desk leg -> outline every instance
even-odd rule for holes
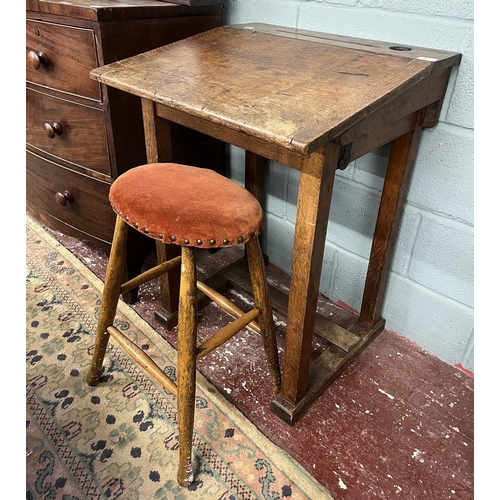
[[[331,143],[304,160],[302,165],[299,185],[292,265],[283,366],[282,391],[272,405],[273,411],[281,413],[284,408],[294,407],[305,395],[308,385],[309,371],[312,352],[312,345],[321,271],[328,218],[335,173],[342,150],[341,146]]]
[[[368,267],[360,316],[360,322],[371,327],[380,319],[380,313],[395,242],[401,217],[402,210],[421,133],[422,125],[425,114],[425,108],[417,114],[415,128],[411,131],[393,141],[383,190],[374,234],[370,258]]]
[[[169,121],[160,118],[156,115],[153,102],[146,99],[142,99],[142,108],[147,158],[147,163],[168,162],[173,161],[171,129],[171,125]],[[162,304],[162,308],[155,312],[156,318],[170,328],[177,324],[177,313],[179,298],[180,276],[180,267],[177,268],[159,277]],[[181,251],[181,247],[174,245],[167,245],[157,241],[156,245],[157,261],[160,263],[180,255]]]
[[[252,193],[262,206],[263,205],[264,199],[264,173],[268,160],[263,157],[248,151],[245,151],[245,188]],[[259,241],[262,248],[262,234],[259,235]],[[267,256],[263,256],[267,266]]]
[[[245,188],[250,191],[261,204],[264,202],[264,173],[268,159],[248,151],[245,151]]]

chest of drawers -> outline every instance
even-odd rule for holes
[[[31,215],[42,223],[65,234],[91,241],[109,253],[115,218],[108,201],[109,187],[115,178],[128,169],[146,162],[141,103],[137,97],[99,84],[89,78],[89,72],[96,67],[128,57],[222,25],[222,4],[191,7],[154,0],[73,0],[69,2],[58,0],[26,0],[26,208]],[[212,168],[222,161],[221,144],[179,128],[176,141],[177,160]],[[148,250],[141,247],[148,241],[129,244],[133,253]]]

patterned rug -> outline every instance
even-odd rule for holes
[[[27,413],[26,462],[27,499],[73,500],[94,499],[144,500],[153,499],[267,500],[332,499],[331,495],[294,460],[271,442],[198,372],[198,381],[193,458],[195,481],[187,490],[179,487],[176,481],[177,455],[177,422],[175,398],[145,375],[111,339],[105,363],[105,374],[99,386],[89,387],[85,380],[91,358],[96,320],[99,311],[102,282],[28,215],[26,221],[26,353],[26,409]],[[175,380],[176,351],[128,306],[121,300],[115,325],[137,343]]]

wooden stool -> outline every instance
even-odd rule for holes
[[[196,360],[220,346],[249,324],[261,334],[275,396],[279,392],[281,381],[276,341],[263,260],[258,238],[264,223],[263,211],[257,200],[243,187],[211,170],[170,163],[141,165],[119,176],[111,186],[109,198],[117,217],[111,252],[104,285],[102,303],[99,315],[92,364],[86,380],[90,386],[97,385],[100,380],[106,348],[110,334],[136,363],[177,397],[179,428],[179,463],[177,479],[180,485],[186,487],[194,480],[191,458],[195,402],[196,374]],[[169,271],[181,264],[181,277],[178,316],[178,336],[177,385],[138,347],[113,326],[118,300],[120,295]],[[246,251],[254,296],[255,308],[245,313],[225,297],[196,279],[195,248],[219,248],[246,243]],[[126,245],[129,226],[157,240],[181,246],[181,255],[159,265],[122,284],[126,259]],[[203,292],[236,319],[197,347],[197,289]]]

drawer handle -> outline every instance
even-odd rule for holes
[[[51,124],[47,123],[44,123],[44,130],[49,138],[53,139],[56,135],[61,135],[63,132],[61,124],[57,122],[55,122]]]
[[[69,191],[65,190],[64,192],[58,192],[55,194],[55,198],[58,204],[62,206],[66,206],[68,202],[72,202],[74,201],[74,197],[73,196]]]
[[[37,70],[48,65],[49,61],[47,56],[44,52],[40,51],[37,52],[31,49],[28,53],[28,61],[30,65],[33,69]]]

